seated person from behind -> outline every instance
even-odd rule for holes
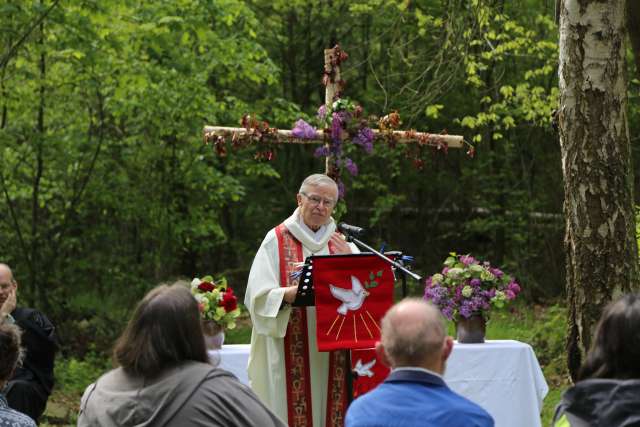
[[[345,427],[430,426],[455,427],[489,427],[494,425],[493,419],[486,411],[476,404],[450,390],[442,378],[446,361],[452,351],[453,341],[451,337],[446,336],[444,319],[436,307],[420,299],[405,299],[391,308],[382,319],[381,342],[376,343],[376,352],[380,360],[393,369],[386,380],[376,388],[356,399],[347,410]]]
[[[556,410],[553,425],[557,427],[579,427],[588,426],[625,427],[640,426],[640,294],[629,294],[608,305],[596,327],[592,345],[578,374],[578,382],[565,392]]]
[[[25,427],[35,427],[35,422],[28,416],[9,407],[4,394],[2,391],[6,383],[12,375],[15,368],[19,362],[21,354],[19,329],[14,325],[7,323],[0,323],[0,426]]]
[[[114,427],[141,426],[185,427],[198,426],[245,426],[284,427],[283,423],[261,403],[255,394],[230,373],[209,364],[200,319],[198,303],[189,290],[179,285],[169,286],[160,286],[150,291],[138,305],[114,348],[114,360],[120,367],[105,374],[87,388],[82,398],[78,426],[103,426]]]
[[[5,394],[10,407],[28,415],[37,422],[45,409],[48,398],[51,393],[54,383],[54,361],[57,344],[54,327],[45,315],[34,309],[16,306],[16,294],[18,285],[8,265],[0,263],[0,322],[15,323],[21,330],[22,336],[21,340],[25,355],[22,365],[17,368],[6,386]]]

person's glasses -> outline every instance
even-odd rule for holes
[[[330,209],[334,207],[336,203],[337,202],[331,199],[326,199],[316,195],[309,195],[303,192],[300,193],[305,196],[308,200],[312,206],[317,206],[321,204],[321,203],[326,207]]]

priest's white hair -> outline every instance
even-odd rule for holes
[[[338,188],[336,182],[331,178],[325,174],[313,174],[305,178],[300,187],[299,193],[304,193],[309,191],[311,187],[315,187],[323,185],[329,186],[333,186],[337,192]]]

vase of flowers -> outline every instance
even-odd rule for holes
[[[222,278],[215,281],[212,276],[206,276],[202,278],[194,278],[191,283],[191,291],[198,303],[201,319],[202,328],[205,339],[205,343],[208,350],[213,350],[220,349],[224,341],[224,333],[225,329],[234,329],[236,325],[235,322],[240,313],[236,297],[230,287],[228,287],[226,279]]]
[[[485,330],[489,312],[493,308],[503,308],[518,295],[521,289],[518,283],[509,275],[497,268],[492,267],[489,262],[481,262],[469,255],[459,255],[455,253],[451,253],[444,262],[444,267],[442,271],[431,276],[426,279],[424,298],[437,306],[445,317],[456,322],[456,331],[458,342],[465,343],[472,343],[484,342]]]

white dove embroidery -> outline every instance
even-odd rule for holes
[[[350,290],[338,287],[331,284],[329,285],[331,293],[335,298],[343,302],[338,308],[337,311],[339,314],[346,315],[348,310],[358,310],[363,304],[365,297],[369,295],[369,291],[365,290],[358,278],[354,276],[351,276],[352,289]]]
[[[370,378],[374,376],[374,374],[371,370],[371,368],[375,365],[376,361],[376,359],[374,359],[370,362],[363,364],[362,360],[358,359],[354,368],[354,370],[357,374],[359,376],[367,376]]]

